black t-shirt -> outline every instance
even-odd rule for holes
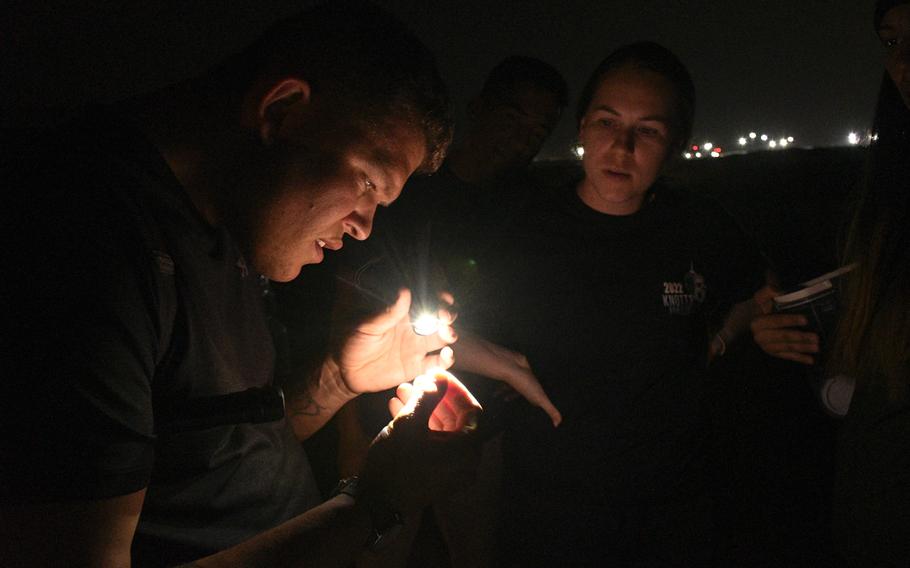
[[[511,500],[523,502],[516,523],[533,523],[535,514],[548,521],[536,530],[574,530],[588,518],[583,511],[597,515],[616,504],[655,501],[675,493],[695,475],[705,422],[702,409],[709,323],[719,326],[730,305],[748,298],[761,283],[764,262],[731,218],[715,203],[685,191],[653,187],[639,213],[623,217],[601,214],[584,205],[572,187],[538,193],[488,237],[490,245],[478,264],[483,291],[461,312],[462,323],[479,330],[486,337],[525,354],[551,399],[563,414],[563,424],[555,430],[541,411],[526,405],[511,413],[503,444],[506,490]]]
[[[151,565],[183,561],[230,546],[312,507],[320,501],[306,457],[286,422],[230,425],[168,435],[162,422],[173,407],[189,399],[221,395],[270,384],[276,361],[263,310],[259,276],[251,272],[227,230],[207,226],[155,148],[136,130],[100,112],[85,121],[25,146],[16,159],[4,164],[3,222],[8,235],[4,245],[3,326],[0,462],[0,503],[106,498],[148,488],[134,543],[134,564]],[[161,305],[164,286],[173,286],[177,309],[170,315]],[[170,341],[162,331],[172,325]]]

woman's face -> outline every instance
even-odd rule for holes
[[[910,3],[904,3],[888,10],[882,19],[878,32],[880,38],[886,50],[885,68],[896,86],[905,104],[910,109],[910,40]]]
[[[674,145],[675,129],[675,89],[673,84],[661,74],[627,65],[609,71],[601,80],[580,123],[579,139],[584,149],[583,162],[585,178],[578,187],[578,194],[584,203],[595,210],[612,215],[629,215],[639,210],[646,193],[657,178]]]

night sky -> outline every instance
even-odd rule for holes
[[[640,39],[657,40],[676,52],[690,69],[698,91],[695,142],[711,141],[732,148],[737,137],[753,129],[776,137],[792,135],[800,146],[844,144],[848,131],[867,129],[881,73],[881,52],[871,28],[872,0],[728,0],[498,1],[462,0],[441,1],[383,0],[436,52],[460,116],[467,99],[477,92],[488,69],[510,54],[528,54],[548,61],[565,74],[573,100],[593,66],[614,47]],[[48,109],[63,110],[91,100],[109,100],[150,89],[194,74],[250,40],[272,21],[303,3],[283,0],[246,0],[231,2],[183,2],[166,9],[149,3],[79,2],[17,2],[6,9],[1,27],[2,125],[21,126],[47,119]],[[542,153],[542,157],[566,157],[574,138],[571,107]]]

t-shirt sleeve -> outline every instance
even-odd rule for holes
[[[14,233],[5,250],[7,272],[3,289],[2,410],[0,417],[4,434],[0,443],[0,501],[43,501],[102,498],[130,493],[147,486],[153,459],[153,422],[151,393],[158,343],[157,299],[150,259],[131,213],[120,206],[124,202],[89,187],[86,180],[56,174],[28,187],[27,191],[12,190],[18,195],[5,214]]]
[[[765,274],[768,264],[765,257],[754,241],[742,228],[739,222],[731,216],[721,204],[711,200],[705,200],[702,214],[691,217],[702,220],[702,225],[708,232],[705,237],[708,242],[714,276],[712,317],[723,317],[733,305],[749,299],[765,283]]]

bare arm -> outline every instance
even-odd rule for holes
[[[146,490],[104,500],[22,506],[0,512],[0,562],[3,566],[36,568],[62,566],[105,568],[125,568],[131,565],[130,550]],[[346,566],[355,558],[368,538],[371,522],[367,508],[345,495],[341,495],[281,525],[227,550],[197,561],[193,565],[210,567],[227,566],[272,567],[295,566]]]
[[[727,346],[749,329],[750,324],[758,310],[755,299],[751,298],[732,306],[726,317],[722,326],[713,337],[709,346],[709,361],[725,353]]]
[[[305,389],[299,392],[290,394],[286,406],[287,417],[291,424],[298,439],[305,440],[321,428],[341,407],[357,395],[347,387],[342,378],[337,364],[329,357],[323,364],[316,379],[308,383]]]
[[[0,565],[28,567],[61,566],[126,567],[130,565],[130,547],[144,499],[144,489],[137,492],[104,500],[9,506],[0,509]]]

